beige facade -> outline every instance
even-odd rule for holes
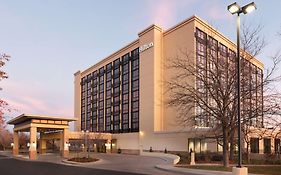
[[[196,16],[192,16],[186,20],[167,30],[164,30],[160,27],[153,24],[138,34],[138,39],[94,65],[84,71],[79,71],[74,74],[75,78],[74,85],[75,90],[74,99],[75,103],[74,110],[74,115],[77,120],[75,127],[75,131],[81,131],[81,90],[82,78],[105,66],[110,63],[135,49],[139,49],[139,125],[138,132],[118,132],[112,133],[112,139],[117,139],[117,148],[124,150],[132,150],[138,152],[151,149],[162,151],[166,149],[170,151],[188,151],[190,145],[189,138],[195,138],[205,133],[206,129],[197,129],[192,126],[182,126],[177,123],[177,116],[178,114],[176,110],[166,106],[167,96],[164,82],[170,80],[174,72],[164,67],[170,59],[177,56],[181,56],[183,49],[193,54],[195,60],[196,44],[195,33],[197,28],[211,36],[230,49],[235,50],[235,44],[205,22]],[[216,151],[219,149],[216,142],[210,141],[206,141],[201,147],[207,150]],[[249,60],[258,67],[263,69],[263,64],[256,59]],[[92,130],[85,125],[84,130]],[[128,112],[132,112],[131,103]],[[94,124],[90,121],[90,127]],[[191,80],[195,84],[195,80]],[[122,120],[122,115],[119,116]],[[189,111],[193,113],[196,111]]]

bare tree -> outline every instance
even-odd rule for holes
[[[181,120],[182,124],[189,125],[191,124],[197,127],[209,127],[209,133],[213,133],[214,137],[216,132],[210,132],[210,130],[219,132],[223,142],[223,148],[224,166],[229,166],[228,148],[231,130],[235,121],[235,110],[234,106],[236,100],[235,85],[235,71],[230,71],[226,75],[227,69],[224,61],[218,61],[215,53],[210,52],[208,58],[208,66],[199,62],[194,63],[191,54],[182,52],[183,57],[176,57],[171,60],[167,68],[177,70],[177,73],[167,82],[168,89],[170,96],[168,103],[171,106],[175,107],[180,114],[178,119]],[[196,80],[196,86],[194,82],[189,80]],[[189,111],[193,111],[197,111],[192,113]]]
[[[222,138],[223,154],[223,166],[229,166],[229,150],[233,159],[234,147],[236,141],[235,134],[237,131],[237,89],[236,53],[228,49],[209,36],[202,34],[200,39],[197,35],[197,41],[201,49],[197,49],[195,54],[187,51],[181,50],[179,55],[169,59],[169,63],[165,65],[175,73],[166,83],[169,96],[168,105],[176,108],[179,113],[178,118],[181,124],[190,126],[201,127],[207,127],[207,133],[217,139]],[[272,77],[279,62],[279,56],[274,56],[274,67],[267,70],[263,78],[263,69],[255,58],[263,49],[266,45],[264,38],[260,34],[262,29],[261,24],[255,27],[251,27],[244,25],[242,32],[242,49],[240,50],[242,59],[241,70],[241,92],[242,96],[241,100],[242,104],[242,127],[245,134],[250,131],[248,126],[262,128],[264,121],[263,117],[265,112],[271,109],[271,114],[274,114],[278,110],[277,103],[273,103],[269,100],[275,99],[263,95],[266,89],[270,87],[272,82],[280,81],[280,77]],[[264,100],[267,103],[272,105],[263,105]],[[273,97],[272,93],[268,96]]]
[[[0,81],[4,79],[8,78],[8,76],[6,72],[2,69],[5,65],[5,64],[8,60],[9,62],[10,56],[6,54],[1,54],[0,57]],[[2,99],[0,99],[0,130],[4,128],[5,126],[4,114],[5,110],[9,109],[6,107],[8,107],[8,103]],[[1,86],[0,89],[1,90],[2,90]]]
[[[4,151],[7,147],[8,148],[11,147],[12,139],[12,134],[8,131],[10,130],[4,129],[2,129],[0,133],[0,145]]]

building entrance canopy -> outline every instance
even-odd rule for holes
[[[9,123],[7,124],[14,125],[13,144],[13,153],[14,155],[18,155],[19,151],[19,138],[18,133],[21,132],[30,132],[29,156],[30,159],[36,159],[37,157],[37,132],[41,133],[40,134],[40,137],[39,152],[44,153],[46,149],[46,140],[42,139],[43,138],[45,133],[50,132],[57,131],[61,131],[61,140],[60,149],[63,157],[67,157],[69,153],[68,147],[69,139],[69,122],[75,121],[77,120],[72,118],[56,117],[36,115],[29,115],[23,114],[19,116],[7,122]]]

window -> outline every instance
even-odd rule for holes
[[[132,111],[138,111],[139,110],[139,106],[138,101],[134,101],[136,102],[132,102]]]
[[[111,107],[111,99],[107,99],[106,102],[106,107]]]
[[[264,153],[266,154],[270,154],[271,152],[271,139],[269,138],[264,138]]]
[[[199,29],[196,30],[197,38],[199,40],[205,41],[207,37],[206,33],[205,33]]]
[[[113,101],[114,105],[118,105],[120,102],[120,97],[119,96],[115,96]]]
[[[123,95],[124,93],[128,93],[129,91],[129,84],[124,84],[122,87],[122,91]]]
[[[97,132],[138,132],[139,128],[139,68],[140,64],[139,55],[139,48],[137,48],[128,53],[108,64],[94,71],[81,79],[81,128]],[[130,100],[130,93],[132,97]]]
[[[99,86],[99,90],[100,92],[104,91],[104,84],[100,84]]]
[[[275,138],[277,139],[274,140],[274,144],[275,154],[280,154],[280,150],[281,152],[280,147],[281,147],[280,143],[280,139]]]
[[[128,113],[129,111],[129,105],[127,104],[123,104],[122,107],[122,112],[124,113]]]
[[[133,60],[132,63],[132,69],[137,69],[139,66],[139,60],[137,59],[135,60]]]
[[[110,98],[111,96],[111,90],[107,90],[106,93],[106,98]]]
[[[124,74],[129,72],[129,64],[126,64],[122,66],[122,70],[123,74]]]
[[[132,91],[138,90],[139,88],[139,80],[135,80],[137,81],[133,81],[132,84]]]
[[[129,94],[123,94],[122,97],[122,102],[124,103],[128,103],[129,101]]]
[[[129,82],[129,74],[126,74],[122,76],[122,80],[124,84]]]
[[[115,87],[113,93],[116,95],[120,93],[120,89],[119,86],[117,87]]]
[[[106,115],[111,115],[111,108],[106,108]]]
[[[259,139],[257,138],[252,138],[251,137],[250,142],[251,153],[259,153]]]
[[[190,152],[191,148],[193,152],[197,153],[201,153],[207,151],[207,143],[205,139],[197,138],[189,138],[188,141],[188,149]]]
[[[135,80],[139,78],[139,70],[137,69],[133,71],[132,74],[132,80]]]

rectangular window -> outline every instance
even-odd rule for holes
[[[137,48],[108,64],[99,68],[81,79],[81,128],[96,132],[138,132],[139,126],[139,68],[140,64],[139,55],[139,48]],[[132,97],[130,101],[130,93]],[[130,125],[132,129],[130,131]]]
[[[269,138],[264,138],[264,153],[266,154],[270,154],[271,152],[271,139]]]
[[[122,97],[122,102],[124,103],[128,103],[129,101],[129,94],[123,94]]]
[[[274,143],[275,154],[280,154],[281,153],[280,150],[281,152],[280,147],[281,147],[280,143],[280,139],[276,139],[275,138]]]
[[[259,153],[259,139],[257,138],[252,138],[251,137],[250,142],[251,153]]]
[[[124,94],[129,92],[129,84],[124,84],[122,87],[122,93]]]
[[[197,153],[201,153],[207,151],[207,143],[205,139],[197,138],[189,138],[188,141],[188,150],[191,151],[191,148],[193,152]]]

